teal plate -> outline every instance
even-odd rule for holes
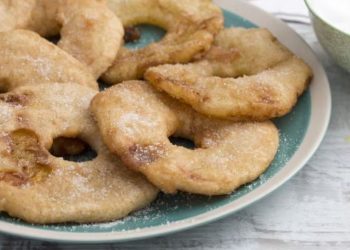
[[[280,145],[277,155],[267,171],[255,181],[240,188],[231,195],[215,197],[208,197],[183,193],[172,195],[161,194],[149,207],[134,213],[124,219],[114,222],[99,224],[66,224],[41,226],[28,224],[22,221],[13,219],[5,214],[1,214],[0,221],[0,230],[4,232],[29,237],[49,240],[77,242],[97,242],[120,241],[156,236],[189,228],[221,217],[236,211],[261,198],[275,189],[288,179],[305,164],[320,143],[328,124],[330,112],[330,99],[328,82],[322,68],[314,58],[304,58],[314,68],[314,72],[319,72],[321,85],[323,84],[323,90],[308,90],[300,98],[294,109],[286,116],[274,121],[280,132]],[[276,25],[286,26],[267,14],[245,3],[240,2],[232,3],[228,1],[218,1],[219,5],[224,5],[226,9],[234,10],[249,18],[255,13],[255,17],[272,22]],[[139,27],[142,34],[142,39],[136,43],[126,44],[130,48],[140,48],[151,42],[159,40],[164,34],[164,30],[145,25]],[[244,27],[249,28],[258,26],[239,15],[225,10],[225,27]],[[324,102],[321,106],[323,114],[314,115],[314,103],[322,102],[322,98]],[[292,36],[308,50],[310,50],[304,42],[293,32],[287,27]],[[306,145],[300,156],[296,155],[302,144]],[[316,134],[307,139],[306,136],[312,130]],[[255,20],[258,25],[265,21]],[[269,23],[263,25],[271,28]],[[310,56],[314,57],[311,51]]]

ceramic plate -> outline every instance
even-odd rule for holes
[[[269,14],[244,2],[228,0],[219,0],[215,2],[224,9],[226,27],[236,26],[251,27],[259,26],[268,28],[288,47],[312,66],[315,76],[310,88],[299,100],[298,104],[289,115],[275,121],[280,131],[280,146],[277,156],[267,171],[258,179],[252,183],[242,187],[230,195],[211,198],[181,193],[174,196],[161,194],[157,200],[147,208],[116,222],[88,225],[69,224],[44,226],[32,225],[11,218],[4,214],[0,214],[0,228],[2,232],[33,238],[57,241],[78,242],[111,242],[132,240],[157,236],[191,228],[223,217],[233,213],[262,198],[280,186],[302,168],[318,147],[325,133],[330,118],[331,102],[329,84],[324,70],[307,44],[289,27]],[[143,37],[139,43],[130,46],[139,47],[162,36],[162,31],[152,28],[142,27]]]

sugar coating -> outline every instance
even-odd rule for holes
[[[58,46],[86,66],[86,67],[96,80],[111,65],[121,45],[122,39],[124,34],[122,25],[118,18],[111,12],[105,4],[98,1],[80,0],[62,0],[58,1],[44,0],[37,0],[35,6],[32,11],[31,21],[24,28],[36,32],[45,37],[51,37],[56,35],[60,35],[60,39],[56,46]]]
[[[156,91],[151,85],[140,81],[129,81],[114,86],[98,94],[91,103],[91,107],[106,145],[115,153],[121,156],[127,166],[144,174],[150,181],[164,192],[169,193],[174,193],[179,190],[194,193],[208,195],[219,195],[231,193],[238,187],[255,179],[266,170],[277,151],[279,134],[272,122],[252,122],[240,123],[210,118],[197,113],[190,107],[181,103],[161,92]],[[168,137],[177,136],[193,140],[197,146],[194,150],[171,144]],[[133,124],[131,130],[125,128],[125,120]],[[145,105],[139,103],[138,99],[146,100]],[[142,118],[138,117],[142,114]]]
[[[185,63],[190,61],[199,53],[207,51],[212,43],[214,37],[223,26],[223,16],[220,9],[210,1],[194,0],[150,0],[146,1],[142,0],[108,0],[109,7],[121,20],[124,27],[147,23],[151,23],[164,29],[168,32],[159,42],[152,43],[145,47],[135,50],[130,50],[125,47],[121,48],[113,64],[102,77],[104,81],[110,84],[116,84],[126,80],[142,79],[145,71],[152,66],[170,63]],[[139,9],[143,11],[134,11]]]
[[[0,152],[2,156],[0,160],[0,210],[8,212],[12,216],[34,223],[80,222],[88,223],[108,221],[118,219],[149,204],[156,197],[158,190],[142,176],[127,169],[118,157],[112,155],[102,142],[95,123],[92,118],[89,109],[90,102],[97,92],[89,88],[74,84],[51,83],[34,86],[27,86],[19,87],[9,93],[0,95]],[[92,160],[83,162],[73,162],[51,155],[48,151],[51,146],[53,139],[60,136],[65,137],[79,137],[91,146],[97,152],[97,157]]]
[[[0,32],[0,54],[1,58],[0,65],[0,88],[9,91],[18,87],[26,85],[51,84],[52,82],[63,83],[74,83],[90,87],[95,90],[99,89],[97,83],[86,67],[79,62],[70,55],[55,46],[37,34],[27,30],[14,30],[6,32]]]
[[[282,116],[288,113],[296,103],[298,98],[307,88],[312,76],[312,70],[301,59],[296,57],[286,48],[266,29],[229,28],[220,32],[209,52],[194,62],[189,64],[163,65],[151,68],[145,73],[145,77],[151,84],[181,101],[190,105],[199,112],[208,116],[236,121],[265,120]]]

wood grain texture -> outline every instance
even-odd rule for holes
[[[299,173],[283,186],[261,201],[240,212],[219,221],[187,231],[163,237],[119,244],[89,245],[57,244],[38,241],[33,241],[1,235],[0,240],[3,249],[74,249],[78,248],[93,249],[231,249],[254,250],[258,249],[311,250],[337,250],[350,249],[350,109],[350,74],[342,70],[328,57],[320,46],[310,25],[298,24],[291,24],[297,30],[311,46],[316,53],[326,69],[331,85],[333,101],[332,119],[326,136],[320,148],[309,162]],[[303,0],[287,0],[292,3]],[[251,2],[262,2],[262,0],[251,0]],[[280,5],[288,1],[278,1]]]

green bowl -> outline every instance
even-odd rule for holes
[[[330,55],[336,62],[337,64],[349,72],[350,72],[350,33],[345,32],[326,21],[323,17],[317,14],[313,8],[312,4],[309,3],[309,0],[304,0],[309,10],[310,15],[313,25],[316,34],[318,39],[323,47]]]

